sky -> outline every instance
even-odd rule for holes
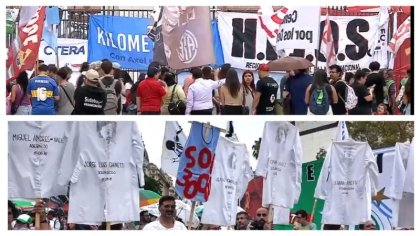
[[[144,125],[138,121],[139,129],[142,133],[143,138],[149,157],[149,161],[155,164],[160,168],[161,164],[162,145],[165,127],[165,121],[161,120],[161,121],[156,122],[156,125]],[[256,165],[256,160],[252,156],[252,146],[257,139],[262,136],[264,125],[264,121],[250,121],[241,120],[233,122],[235,132],[240,142],[245,143],[247,147],[250,154],[250,164],[254,169]],[[227,125],[227,120],[217,120],[209,122],[214,126],[224,129],[226,129]],[[188,137],[189,132],[191,124],[184,120],[179,122],[184,131],[186,136]]]

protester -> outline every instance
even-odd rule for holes
[[[38,67],[39,75],[30,80],[28,85],[27,92],[28,97],[31,99],[32,111],[32,115],[55,115],[55,110],[54,101],[59,100],[59,96],[58,87],[56,81],[48,76],[48,65],[43,64]]]
[[[184,224],[180,222],[175,220],[176,213],[176,209],[175,198],[171,196],[162,196],[159,200],[159,210],[160,214],[159,218],[155,221],[153,221],[144,226],[143,230],[185,230],[187,229]]]
[[[376,110],[376,106],[379,104],[384,102],[384,92],[383,88],[385,85],[385,79],[382,73],[379,72],[380,68],[380,64],[376,61],[369,63],[369,68],[372,72],[367,75],[367,78],[365,84],[366,87],[370,87],[374,85],[372,104],[372,106],[374,109],[375,112]]]
[[[265,227],[266,223],[268,223],[268,209],[264,207],[260,207],[262,208],[258,208],[256,212],[256,216],[255,220],[251,222],[250,226],[250,230],[263,230],[268,227]]]
[[[13,106],[16,112],[15,114],[18,115],[30,115],[31,113],[31,102],[29,97],[27,93],[26,94],[28,83],[29,83],[27,71],[24,71],[20,73],[16,79],[16,84],[12,86],[11,91],[10,102],[11,100],[11,106]]]
[[[389,69],[385,71],[384,75],[385,79],[384,94],[384,102],[382,102],[386,105],[388,112],[388,114],[399,114],[398,105],[397,107],[396,99],[397,93],[396,84],[394,80],[394,74],[392,69]]]
[[[305,95],[305,103],[308,104],[308,115],[333,115],[331,105],[336,104],[338,100],[336,91],[333,86],[329,85],[327,81],[327,75],[325,71],[321,70],[317,70],[314,74],[314,80],[312,84],[307,87]]]
[[[140,219],[139,223],[138,230],[142,230],[146,224],[150,223],[152,221],[151,218],[151,217],[148,211],[146,210],[144,210],[140,212]]]
[[[237,212],[236,219],[236,224],[234,228],[236,230],[250,230],[250,225],[249,227],[250,221],[250,217],[247,212],[243,211],[242,211],[238,213]]]
[[[167,72],[165,76],[164,81],[167,85],[168,86],[167,91],[168,91],[166,95],[164,96],[163,100],[163,104],[161,108],[161,114],[164,115],[170,115],[169,111],[168,110],[168,106],[171,101],[175,102],[179,100],[183,101],[185,104],[186,98],[184,92],[181,86],[177,84],[175,76],[175,74],[171,72]]]
[[[63,67],[57,71],[57,73],[56,78],[59,85],[59,93],[60,99],[57,103],[57,114],[60,115],[70,115],[74,109],[74,96],[75,88],[73,84],[68,81],[68,76],[67,70]]]
[[[259,79],[256,85],[256,91],[253,102],[252,109],[252,114],[261,115],[274,115],[274,108],[275,102],[277,98],[277,94],[279,86],[277,82],[271,77],[269,77],[269,66],[266,64],[260,64],[258,70]]]
[[[217,89],[224,85],[225,79],[220,80],[216,81],[210,80],[204,80],[202,77],[202,73],[201,69],[197,68],[193,68],[191,71],[192,77],[195,81],[189,88],[187,97],[187,101],[186,114],[189,115],[211,115],[213,108],[213,101],[212,103],[213,95],[213,90]]]
[[[161,108],[164,96],[168,93],[167,85],[163,80],[159,80],[160,73],[160,69],[156,67],[149,67],[147,74],[147,78],[139,84],[137,92],[137,97],[138,111],[143,115],[161,115]]]
[[[295,213],[296,215],[296,220],[299,224],[297,228],[297,230],[316,230],[317,228],[315,223],[312,223],[308,221],[308,215],[306,211],[304,210],[299,210]]]
[[[104,74],[99,80],[99,85],[106,93],[107,97],[106,104],[104,109],[104,113],[107,115],[117,115],[118,113],[118,103],[120,95],[122,90],[122,86],[120,80],[114,78],[113,72],[114,72],[113,66],[111,62],[107,60],[107,61],[102,62],[101,66],[101,70],[102,70]]]
[[[376,110],[378,111],[374,112],[373,111],[373,115],[389,115],[388,109],[386,108],[388,108],[384,103],[380,103],[380,105],[379,103]]]
[[[359,224],[359,229],[362,230],[376,230],[376,227],[374,223],[370,220],[367,221],[362,224]]]
[[[80,69],[80,74],[76,82],[76,87],[81,87],[83,85],[85,77],[84,76],[87,70],[89,70],[89,63],[87,62],[83,62]]]
[[[71,114],[78,115],[104,115],[104,110],[107,100],[107,96],[105,92],[102,88],[98,87],[99,73],[92,69],[90,69],[86,72],[84,86],[80,87],[76,89],[74,94],[75,106],[74,112]]]
[[[331,104],[332,108],[332,111],[334,115],[343,115],[347,114],[347,110],[345,106],[345,102],[347,90],[347,86],[348,82],[341,80],[343,73],[341,67],[335,64],[329,67],[330,79],[330,84],[335,87],[334,88],[339,99],[338,99],[337,103],[333,103]]]
[[[292,114],[297,115],[306,115],[308,107],[305,101],[305,92],[309,85],[313,83],[313,77],[308,74],[306,69],[299,70],[295,70],[295,76],[287,80],[285,87],[286,92],[284,98],[290,94],[291,100],[291,108]]]
[[[220,102],[222,106],[221,113],[223,115],[243,115],[243,108],[245,96],[243,88],[239,81],[238,75],[235,69],[231,68],[227,71],[226,78],[226,83],[220,88],[220,92],[219,96],[220,98]]]
[[[358,98],[358,102],[355,108],[351,109],[349,112],[350,115],[371,115],[372,113],[372,107],[371,109],[372,104],[371,102],[373,98],[373,87],[367,88],[365,84],[367,77],[366,73],[361,70],[358,70],[355,74],[355,82],[352,86],[356,95]]]
[[[252,109],[252,105],[255,93],[255,85],[254,74],[249,70],[245,70],[242,75],[242,86],[245,93],[245,106],[248,107],[249,111],[250,111],[250,115],[252,115],[251,113]]]

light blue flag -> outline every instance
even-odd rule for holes
[[[180,159],[177,176],[176,185],[176,193],[182,198],[194,201],[206,202],[210,193],[211,183],[211,175],[215,156],[215,152],[220,132],[218,128],[214,127],[205,127],[208,125],[196,122],[193,122],[191,128],[189,136]]]

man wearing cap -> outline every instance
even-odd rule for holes
[[[275,102],[277,98],[277,94],[279,86],[277,82],[271,77],[269,77],[269,66],[266,64],[260,64],[258,70],[259,79],[256,85],[256,91],[253,102],[252,110],[252,114],[261,115],[275,115],[274,110]]]
[[[86,72],[85,77],[84,86],[80,87],[76,89],[74,94],[75,106],[74,110],[72,114],[79,115],[104,115],[104,110],[106,103],[106,99],[107,99],[105,91],[102,88],[98,87],[99,74],[95,69],[90,69]]]
[[[159,68],[153,66],[149,66],[147,73],[147,78],[140,83],[138,87],[137,92],[136,101],[138,105],[138,111],[143,115],[160,115],[161,111],[161,106],[163,103],[163,99],[167,92],[167,87],[166,83],[162,80],[158,79],[161,72]]]
[[[43,64],[38,67],[39,75],[31,79],[27,87],[27,94],[31,101],[32,109],[32,115],[53,115],[56,113],[54,103],[55,101],[59,100],[59,95],[58,86],[55,80],[48,76],[48,65]]]

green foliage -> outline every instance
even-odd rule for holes
[[[327,152],[324,148],[320,148],[319,152],[316,154],[316,160],[318,160],[322,158],[323,160],[326,156]]]
[[[396,142],[404,142],[410,140],[414,137],[414,122],[410,121],[377,121],[373,122],[371,121],[369,122],[345,122],[348,128],[349,134],[354,140],[361,141],[367,141],[372,149],[375,149],[387,147],[394,146]]]
[[[162,183],[161,183],[150,177],[146,175],[145,176],[145,184],[144,189],[146,190],[150,190],[155,192],[159,194],[160,195],[162,195],[162,190],[161,192],[162,187]]]

